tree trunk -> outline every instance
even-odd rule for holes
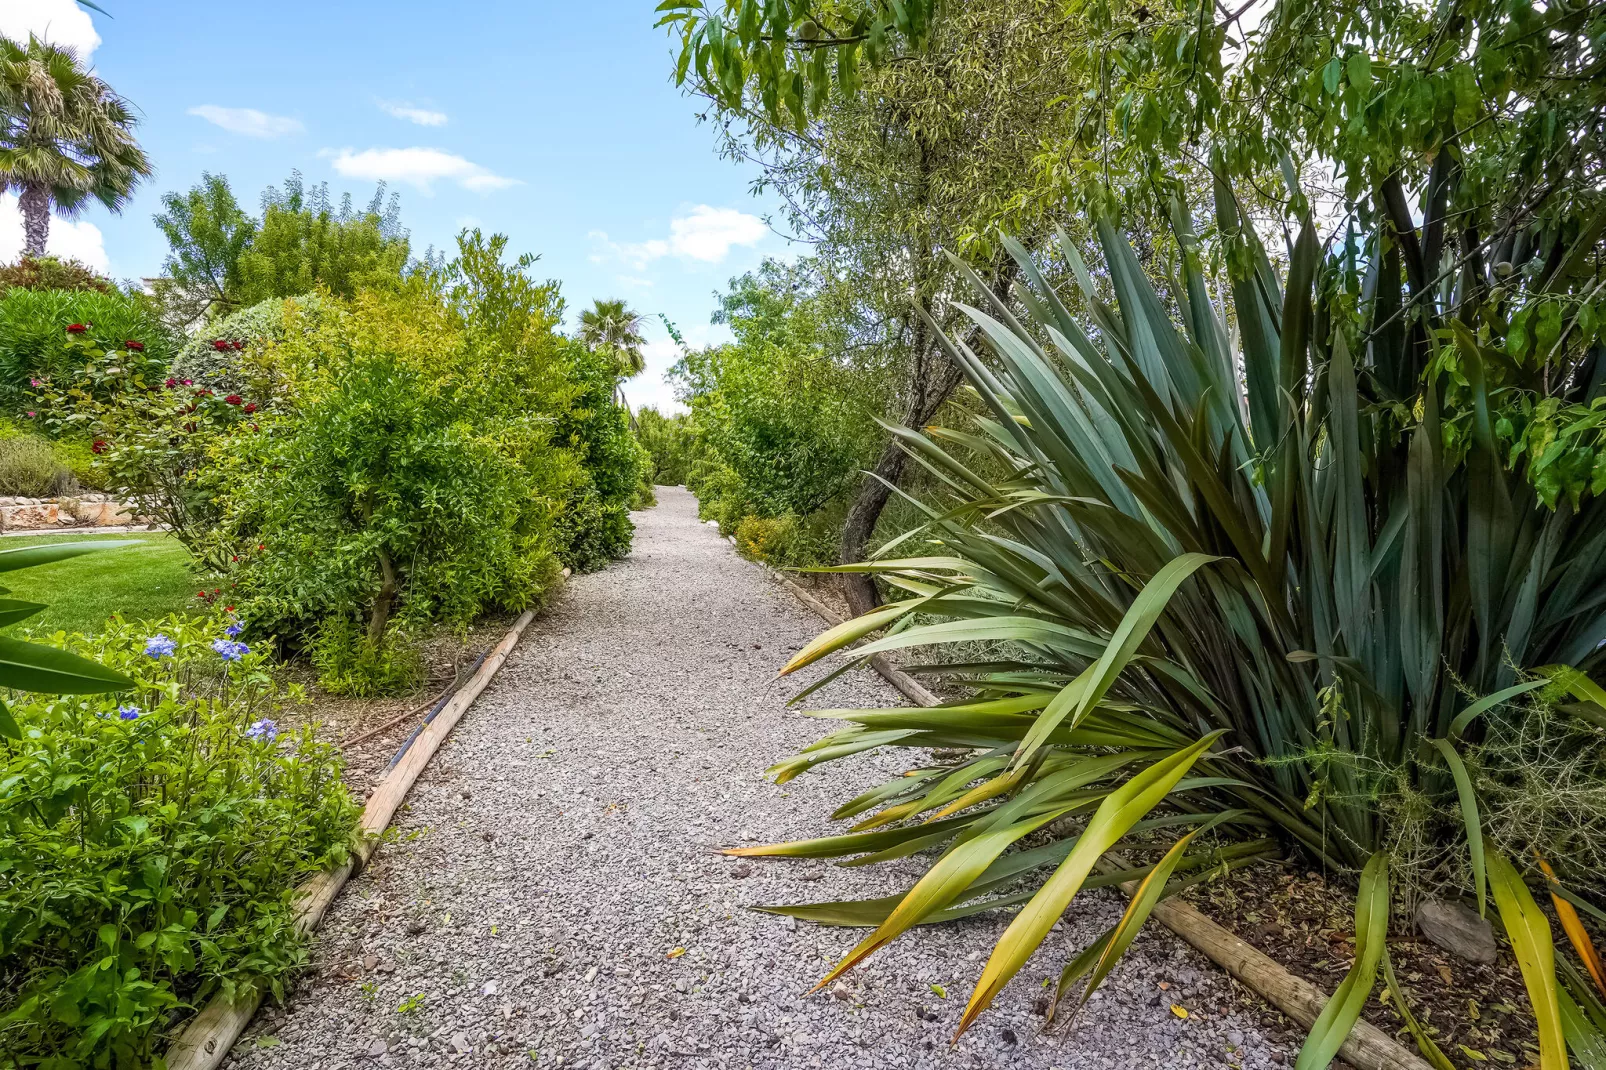
[[[861,561],[883,510],[891,495],[891,487],[898,485],[907,464],[908,455],[894,438],[887,443],[847,515],[841,540],[840,559],[845,565]],[[961,369],[943,356],[939,365],[920,382],[902,425],[919,430],[927,424],[962,379]],[[848,603],[850,616],[857,616],[874,608],[881,602],[873,580],[868,574],[841,574],[843,592]]]
[[[24,187],[19,198],[19,208],[23,219],[24,235],[24,255],[28,257],[44,256],[48,239],[51,214],[51,202],[48,188],[38,184],[30,184]]]
[[[845,520],[840,546],[840,563],[851,564],[862,561],[893,487],[899,484],[909,457],[895,438],[888,442],[865,480]],[[911,402],[901,424],[917,431],[927,425],[963,378],[963,372],[935,343],[923,321],[915,336],[916,363]],[[841,589],[847,601],[850,616],[862,615],[881,603],[873,578],[866,574],[848,573],[839,576]],[[1004,300],[1014,283],[1016,264],[1007,258],[998,270],[991,288],[996,296]],[[973,327],[965,339],[967,345],[973,342],[977,332]]]
[[[399,588],[397,575],[390,557],[385,551],[381,550],[378,556],[382,582],[371,612],[368,631],[368,640],[371,647],[377,651],[380,646]]]

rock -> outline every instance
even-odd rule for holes
[[[1018,1043],[1018,1038],[1012,1029],[1006,1027],[1001,1030],[1000,1036],[1004,1043],[1008,1045],[1014,1045]]]
[[[377,1058],[385,1054],[388,1050],[388,1045],[385,1039],[380,1038],[375,1040],[368,1046],[366,1054],[371,1058]]]
[[[414,936],[422,934],[426,928],[426,924],[422,918],[418,917],[413,917],[407,922],[406,929],[407,933]]]
[[[363,961],[363,967],[365,971],[372,972],[377,968],[380,962],[379,956],[374,954],[368,954]]]
[[[453,1034],[449,1042],[450,1046],[459,1054],[467,1054],[472,1051],[472,1047],[465,1034],[461,1032]]]
[[[752,867],[746,864],[738,864],[731,869],[730,874],[733,879],[742,879],[752,875]]]
[[[499,994],[499,983],[495,980],[491,980],[484,984],[481,991],[483,996],[495,996]]]
[[[1489,921],[1461,904],[1445,900],[1429,899],[1420,904],[1416,914],[1416,925],[1421,934],[1436,945],[1463,960],[1483,964],[1494,964],[1499,953]]]

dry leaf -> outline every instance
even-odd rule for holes
[[[678,958],[686,953],[686,948],[682,947],[676,947],[667,953],[666,957],[670,959]]]
[[[1172,1004],[1170,1008],[1171,1012],[1180,1019],[1185,1019],[1189,1018],[1189,1013],[1183,1006],[1176,1004]]]

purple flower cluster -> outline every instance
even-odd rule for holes
[[[162,633],[147,639],[144,652],[150,658],[159,660],[164,657],[173,656],[176,650],[176,642]]]
[[[225,662],[232,662],[239,661],[242,657],[250,652],[248,645],[229,639],[218,639],[211,644],[213,648]]]
[[[225,630],[225,634],[232,639],[238,637],[246,626],[241,622],[237,621],[228,626]]]
[[[277,739],[278,731],[275,722],[270,719],[262,719],[255,722],[246,729],[245,735],[254,741],[259,742],[272,743]]]
[[[138,719],[141,715],[142,711],[139,707],[130,705],[120,705],[118,708],[118,713],[121,720],[130,721]]]

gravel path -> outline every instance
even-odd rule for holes
[[[856,758],[778,788],[764,779],[764,767],[820,734],[820,726],[783,707],[792,686],[774,681],[775,668],[820,629],[820,622],[696,518],[695,501],[680,488],[659,488],[660,506],[638,515],[634,554],[601,573],[574,578],[559,605],[541,618],[426,772],[370,869],[348,887],[325,921],[311,971],[283,1010],[265,1012],[234,1051],[235,1067],[352,1070],[371,1066],[789,1068],[1265,1067],[1292,1061],[1289,1037],[1266,1035],[1252,999],[1169,933],[1151,926],[1075,1024],[1049,1035],[1041,1032],[1042,983],[1119,915],[1115,895],[1086,894],[988,1014],[953,1048],[948,1043],[967,994],[1006,918],[984,917],[910,933],[821,995],[802,995],[860,935],[748,911],[751,904],[885,894],[909,883],[924,869],[914,860],[861,870],[801,862],[741,862],[714,853],[720,845],[822,835],[837,804],[897,769],[891,757]],[[896,695],[867,671],[839,679],[815,700],[831,706],[891,703]]]

